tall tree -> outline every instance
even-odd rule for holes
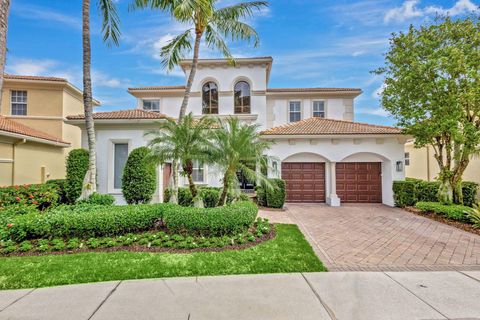
[[[10,7],[10,0],[0,0],[0,101],[2,100],[3,86],[5,66],[6,62],[7,44],[8,22],[9,11]]]
[[[448,17],[439,18],[432,24],[416,28],[411,26],[407,32],[393,35],[390,41],[390,48],[386,56],[386,66],[374,71],[385,76],[385,88],[381,96],[383,107],[394,116],[400,126],[404,128],[406,133],[415,137],[415,147],[432,146],[440,171],[438,178],[441,184],[438,195],[440,201],[447,203],[463,203],[461,188],[462,176],[473,154],[479,151],[480,133],[480,19],[474,16],[463,19],[454,20]]]
[[[82,193],[79,199],[86,199],[96,191],[96,144],[93,115],[92,81],[91,78],[91,45],[90,22],[90,0],[83,0],[82,9],[82,30],[83,52],[83,96],[86,130],[88,139],[89,159],[89,168],[85,176],[82,188]],[[110,46],[111,44],[118,45],[120,33],[119,26],[119,17],[113,0],[97,0],[98,9],[102,19],[102,28],[103,40]]]
[[[173,38],[167,45],[162,48],[160,53],[163,67],[170,71],[176,66],[193,50],[193,56],[178,119],[179,124],[186,113],[192,85],[197,69],[201,42],[204,35],[206,44],[209,48],[218,50],[234,64],[234,59],[225,39],[253,41],[254,47],[258,46],[259,38],[254,28],[242,21],[252,16],[268,5],[268,1],[259,1],[243,2],[222,8],[216,8],[217,0],[134,0],[132,7],[142,9],[146,8],[157,9],[168,12],[175,20],[189,27],[183,32]],[[174,200],[177,199],[178,191],[177,179],[172,174],[172,192]],[[177,159],[172,159],[172,169],[179,165]]]
[[[208,161],[211,148],[211,143],[208,139],[208,133],[211,129],[214,122],[211,118],[203,117],[198,120],[194,119],[193,115],[189,112],[178,125],[173,119],[167,119],[163,122],[160,122],[158,129],[147,132],[147,136],[151,138],[149,145],[152,157],[159,163],[162,164],[173,159],[178,159],[182,168],[183,174],[187,177],[191,193],[197,206],[201,206],[201,199],[197,198],[198,191],[193,179],[193,162],[196,160],[202,162]],[[178,173],[176,168],[172,168],[173,179],[177,179]],[[177,195],[172,194],[169,202],[177,203],[179,199],[171,199]]]
[[[245,177],[251,181],[260,181],[266,186],[270,188],[272,187],[266,176],[262,174],[261,170],[256,170],[255,167],[266,167],[270,159],[263,154],[270,148],[271,142],[260,139],[257,125],[243,123],[236,117],[230,117],[225,120],[219,120],[219,128],[212,131],[214,148],[211,152],[211,157],[224,173],[222,182],[223,186],[218,205],[225,205],[228,193],[233,193],[239,186],[237,172],[241,172]]]

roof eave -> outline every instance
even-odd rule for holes
[[[50,139],[38,138],[27,135],[17,133],[13,133],[8,131],[0,130],[0,135],[1,135],[16,139],[24,139],[28,141],[41,143],[55,146],[64,148],[72,146],[70,145],[72,144],[66,142],[49,140]]]
[[[369,134],[365,133],[356,133],[344,134],[346,133],[338,134],[261,134],[260,135],[262,139],[308,139],[317,138],[323,139],[323,138],[327,139],[342,138],[352,138],[353,135],[356,138],[377,138],[394,137],[392,138],[398,137],[407,138],[409,137],[401,133],[382,133],[384,134],[376,133]]]
[[[97,124],[148,124],[152,124],[160,121],[167,120],[164,118],[159,118],[157,119],[94,119],[94,123]],[[66,119],[65,123],[73,125],[80,126],[85,125],[85,119]]]

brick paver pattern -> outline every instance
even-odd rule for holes
[[[298,224],[317,254],[330,271],[397,271],[420,270],[430,271],[435,270],[480,270],[480,236],[413,214],[397,208],[392,208],[382,205],[345,204],[340,207],[330,207],[326,205],[312,204],[298,204],[288,203],[284,213],[292,222]],[[274,213],[270,213],[268,217],[274,220]]]

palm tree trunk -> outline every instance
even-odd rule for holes
[[[83,28],[82,32],[83,48],[83,91],[84,109],[86,128],[88,140],[89,158],[89,168],[84,179],[80,199],[87,199],[92,193],[96,192],[96,143],[94,126],[93,115],[92,90],[91,77],[91,55],[90,32],[90,0],[83,0],[82,10]]]
[[[228,192],[230,185],[230,180],[231,182],[230,175],[230,170],[227,170],[224,175],[223,182],[223,187],[221,195],[218,201],[217,207],[218,206],[223,206],[225,205],[227,200]]]
[[[196,73],[198,62],[200,45],[203,32],[197,32],[195,39],[194,50],[190,73],[187,82],[185,90],[184,96],[180,110],[178,121],[178,124],[182,120],[186,113],[187,108],[193,82]]]
[[[4,74],[6,59],[7,45],[6,47],[7,40],[8,24],[8,20],[10,4],[10,0],[1,0],[0,3],[0,103],[2,100],[3,86]]]
[[[171,194],[170,198],[169,203],[176,204],[178,204],[178,163],[177,159],[173,159],[172,162],[172,171],[170,185],[171,183]]]

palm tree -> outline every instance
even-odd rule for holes
[[[160,53],[163,67],[170,71],[192,50],[192,40],[193,42],[193,57],[182,103],[179,114],[178,123],[185,116],[193,81],[196,73],[201,42],[204,35],[206,44],[209,48],[218,50],[234,64],[234,59],[227,44],[224,39],[253,41],[255,47],[259,45],[259,37],[254,28],[241,20],[252,17],[255,11],[259,11],[268,5],[268,1],[258,1],[244,2],[218,9],[214,6],[218,0],[135,0],[132,8],[146,8],[159,9],[169,12],[174,19],[190,27],[186,30],[172,39],[167,45],[162,48]],[[196,37],[192,39],[192,31]]]
[[[146,135],[152,137],[148,145],[152,152],[152,156],[158,163],[162,164],[173,159],[178,159],[182,168],[184,174],[187,178],[192,196],[195,200],[197,206],[202,201],[197,197],[198,191],[193,179],[193,161],[196,160],[202,162],[208,161],[209,157],[209,150],[212,148],[211,143],[208,139],[209,132],[214,122],[212,118],[204,117],[196,120],[190,112],[182,120],[178,125],[172,118],[159,123],[158,130],[149,131]],[[172,166],[172,176],[174,181],[174,185],[178,186],[178,168]],[[171,203],[178,203],[178,187],[177,190],[172,190]]]
[[[89,168],[85,176],[82,188],[80,199],[86,199],[96,191],[96,143],[93,116],[91,68],[91,55],[90,32],[90,0],[83,0],[82,9],[82,30],[83,52],[83,94],[85,121],[88,140],[89,158]],[[102,28],[103,40],[109,45],[113,44],[118,45],[120,33],[119,26],[119,17],[113,0],[98,0],[98,6],[102,19]]]
[[[238,188],[238,183],[237,172],[241,172],[245,177],[251,181],[258,181],[263,183],[268,187],[272,187],[266,176],[259,171],[251,168],[257,165],[265,167],[270,159],[263,154],[270,148],[271,142],[265,140],[261,140],[258,131],[258,125],[251,125],[243,123],[236,117],[230,117],[225,120],[219,120],[219,128],[212,131],[213,135],[213,144],[214,148],[212,156],[218,166],[224,171],[222,192],[219,200],[218,205],[225,205],[228,193]]]
[[[10,4],[10,0],[0,0],[0,101],[2,101],[3,86],[4,74],[6,59],[7,47],[6,47],[8,27],[8,20]]]

